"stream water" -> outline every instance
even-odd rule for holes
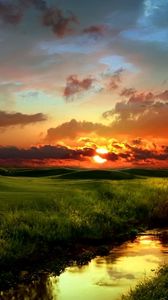
[[[110,254],[107,256],[93,258],[89,264],[80,267],[75,265],[67,268],[60,276],[56,276],[45,274],[42,275],[39,280],[26,285],[20,285],[16,288],[4,293],[1,292],[0,299],[5,300],[118,300],[122,294],[127,292],[129,289],[134,287],[138,282],[146,277],[152,276],[160,264],[168,263],[168,231],[150,231],[138,237],[132,242],[127,242],[121,245],[111,249]]]

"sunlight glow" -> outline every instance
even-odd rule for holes
[[[107,154],[108,152],[108,150],[104,148],[97,148],[96,151],[98,154]]]
[[[102,164],[106,162],[108,160],[106,159],[105,159],[99,156],[100,155],[95,155],[93,158],[93,160],[97,163]]]

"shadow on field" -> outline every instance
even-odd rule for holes
[[[160,169],[125,169],[119,170],[101,169],[83,169],[77,168],[79,169],[71,168],[8,168],[0,168],[0,176],[23,177],[47,177],[51,176],[56,179],[81,179],[88,180],[93,179],[114,180],[118,180],[133,179],[141,177],[153,177],[168,178],[168,170]]]

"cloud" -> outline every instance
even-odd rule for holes
[[[11,113],[4,111],[0,111],[0,127],[5,127],[21,125],[25,125],[33,123],[41,122],[47,120],[47,116],[41,113],[33,114],[32,115],[24,114],[17,112],[11,112]]]
[[[127,101],[120,101],[116,103],[114,109],[104,112],[103,115],[104,118],[114,119],[111,125],[114,133],[123,134],[143,135],[143,136],[147,135],[165,137],[167,136],[168,126],[168,102],[159,100],[157,98],[165,100],[166,98],[166,93],[161,93],[160,95],[149,92],[137,93],[131,90],[131,96],[130,95],[130,90],[123,91],[125,95],[130,96]]]
[[[136,92],[137,91],[133,88],[125,88],[121,91],[120,95],[123,96],[128,97],[133,96]]]
[[[78,79],[77,75],[72,75],[67,78],[66,86],[64,90],[64,96],[68,102],[68,100],[73,100],[73,96],[89,90],[92,86],[94,79],[90,77],[86,78],[85,78],[82,80]]]
[[[130,154],[128,151],[128,155],[129,159],[136,161],[157,160],[168,160],[168,152],[164,151],[161,153],[158,152],[153,150],[143,149],[135,147],[131,147],[131,149]]]
[[[19,2],[21,6],[26,8],[27,7],[32,5],[37,9],[43,11],[47,9],[47,1],[43,0],[19,0]]]
[[[166,27],[168,26],[167,13],[167,1],[163,0],[144,0],[144,20],[146,17],[146,22],[151,25],[152,24],[159,27]]]
[[[168,101],[168,90],[166,90],[157,95],[158,98],[162,100]]]
[[[51,27],[54,33],[60,38],[64,37],[64,36],[69,34],[73,32],[72,25],[73,24],[78,24],[79,22],[76,16],[70,12],[69,12],[67,16],[64,16],[62,11],[60,9],[56,8],[48,8],[45,12],[43,16],[43,25],[46,26]]]
[[[143,93],[138,93],[136,89],[132,88],[125,88],[121,91],[120,95],[126,97],[132,97],[128,100],[131,101],[143,101],[143,102],[147,100],[153,99],[153,100],[158,98],[158,99],[167,101],[168,99],[168,90],[162,91],[158,93],[146,92],[148,93],[142,92]]]
[[[3,21],[4,23],[15,24],[15,25],[20,23],[21,22],[27,8],[34,6],[35,9],[43,11],[47,9],[47,6],[46,1],[42,0],[19,0],[14,1],[6,0],[8,1],[0,0],[0,17]]]
[[[21,8],[18,6],[8,1],[3,1],[1,0],[0,3],[0,17],[3,21],[3,22],[11,24],[16,24],[20,23],[21,20],[23,16],[23,12]]]
[[[86,34],[90,34],[96,36],[100,36],[104,35],[105,31],[106,31],[106,27],[103,25],[93,25],[88,27],[84,29],[83,28],[83,33]]]
[[[105,71],[101,73],[99,77],[100,77],[99,80],[103,90],[106,92],[113,91],[121,88],[123,80],[123,74],[126,70],[123,68],[119,68],[113,71],[112,69],[108,67]]]
[[[146,161],[151,160],[166,161],[168,158],[168,151],[167,151],[165,146],[164,145],[163,150],[159,149],[156,148],[158,147],[154,144],[153,143],[153,147],[149,149],[148,147],[144,147],[142,141],[140,145],[128,145],[129,150],[127,151],[126,152],[127,156],[127,160],[136,161]]]
[[[42,23],[45,26],[51,27],[54,33],[60,38],[64,37],[64,36],[73,32],[73,30],[71,26],[74,24],[78,24],[79,22],[77,18],[73,13],[69,12],[68,12],[66,17],[63,12],[63,11],[59,9],[56,7],[49,7],[46,0],[16,0],[14,5],[10,0],[5,2],[5,1],[0,0],[0,17],[3,21],[5,23],[15,24],[19,24],[22,20],[24,15],[25,15],[27,9],[34,7],[36,10],[41,11]]]
[[[15,147],[0,147],[0,161],[2,165],[49,165],[54,163],[54,165],[66,165],[68,161],[71,165],[76,164],[77,161],[88,162],[92,165],[92,159],[95,154],[95,148],[91,147],[75,148],[69,148],[65,146],[58,145],[54,146],[46,144],[47,145],[32,147],[26,149]],[[147,143],[149,142],[142,139],[140,145],[133,142],[113,142],[111,145],[111,150],[106,154],[98,154],[102,157],[107,159],[107,163],[112,163],[114,167],[118,165],[118,163],[125,165],[129,164],[136,165],[144,165],[142,164],[150,165],[159,164],[161,163],[166,164],[168,157],[168,146],[160,146]]]
[[[106,136],[110,134],[111,129],[107,126],[100,123],[96,123],[85,121],[78,121],[74,119],[71,120],[71,121],[63,123],[55,128],[52,128],[48,129],[47,133],[46,140],[50,142],[58,141],[66,139],[74,139],[77,137],[81,137],[82,135],[89,134],[93,133],[102,136]]]
[[[89,91],[93,91],[94,93],[98,93],[102,91],[110,91],[118,89],[120,87],[122,80],[122,74],[125,70],[121,68],[113,72],[110,70],[106,70],[105,72],[101,73],[96,77],[95,78],[91,77],[92,76],[80,80],[77,75],[70,75],[67,79],[66,86],[64,90],[64,97],[65,97],[67,101],[72,101],[77,97],[75,96],[80,96],[84,94],[85,92]],[[93,83],[97,83],[95,84],[93,86]]]
[[[117,70],[111,75],[107,84],[107,89],[110,90],[114,90],[119,88],[121,84],[122,81],[121,76],[124,71],[125,70],[121,68]]]
[[[64,146],[58,146],[60,145],[55,146],[47,145],[43,145],[45,146],[36,147],[32,147],[28,149],[22,149],[15,147],[0,147],[0,157],[4,159],[14,158],[15,159],[66,159],[79,159],[83,156],[92,156],[94,152],[93,149],[85,148],[76,150],[68,148]]]
[[[133,145],[142,145],[142,138],[135,138],[137,139],[133,139],[132,142]]]
[[[151,143],[141,138],[137,138],[129,142],[126,141],[121,143],[119,142],[112,142],[111,147],[112,151],[111,151],[107,154],[103,154],[103,158],[114,161],[118,160],[122,160],[124,162],[130,162],[135,164],[140,162],[141,163],[145,162],[148,163],[156,161],[165,161],[165,163],[168,159],[168,150],[167,146],[162,146]]]
[[[155,95],[151,92],[144,93],[144,92],[142,93],[138,93],[131,95],[131,97],[129,99],[128,103],[137,103],[137,104],[139,103],[144,105],[146,104],[148,105],[153,103],[154,101]]]

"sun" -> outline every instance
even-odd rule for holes
[[[97,163],[102,164],[106,162],[108,160],[104,158],[103,158],[98,155],[95,155],[93,158],[93,160]]]
[[[93,160],[97,163],[102,164],[108,161],[107,160],[107,159],[100,156],[102,153],[103,154],[107,154],[108,152],[108,150],[104,148],[97,148],[96,151],[96,153],[99,153],[92,158],[94,159]],[[99,156],[98,154],[99,154],[100,154]]]
[[[96,153],[101,154],[107,154],[108,152],[108,150],[104,148],[97,148],[96,151]]]

